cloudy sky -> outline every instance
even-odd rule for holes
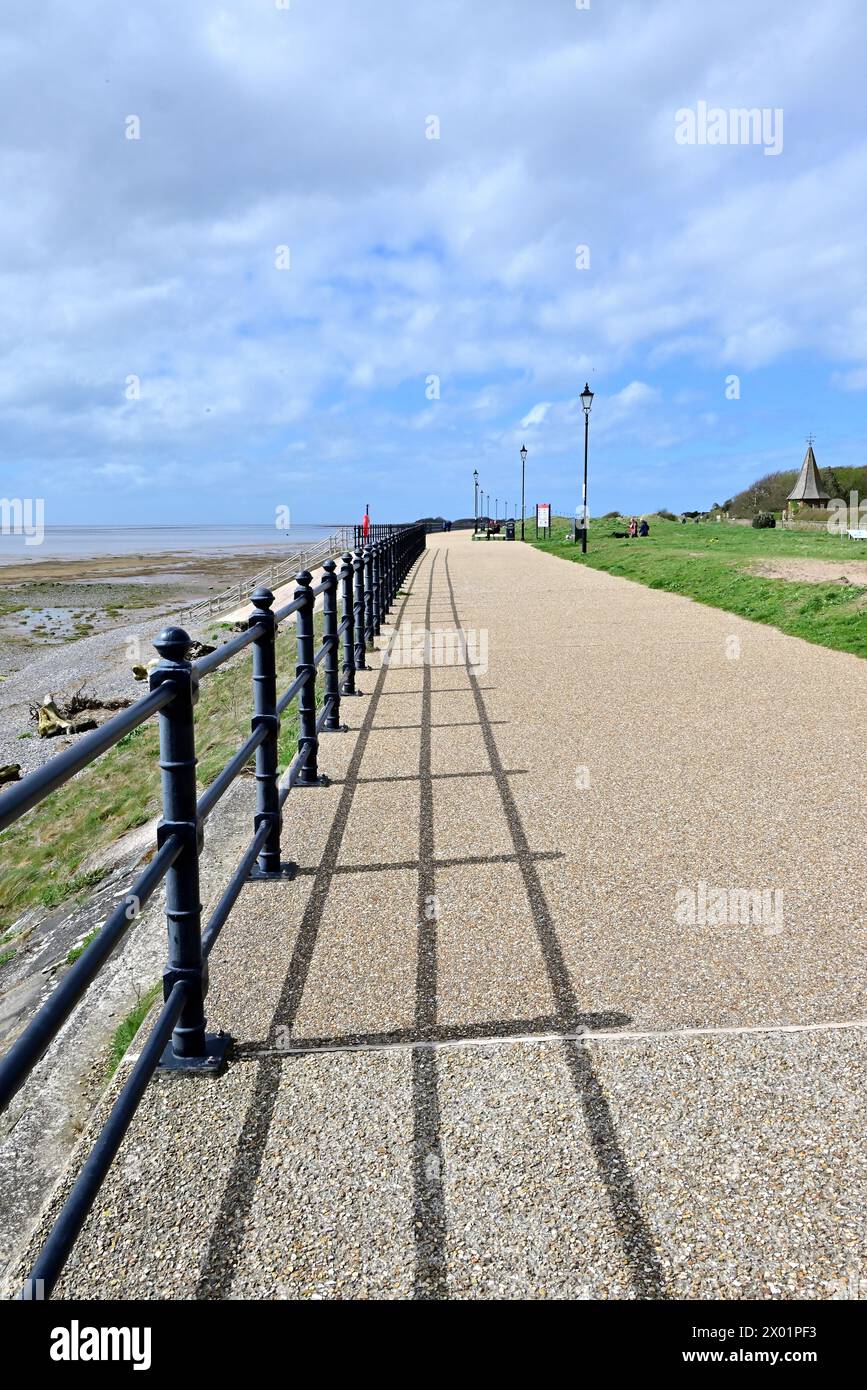
[[[699,507],[723,500],[763,471],[799,465],[811,430],[819,464],[864,463],[867,390],[867,129],[864,96],[867,8],[861,0],[538,0],[173,0],[4,1],[0,22],[2,214],[0,218],[0,493],[46,498],[47,522],[270,521],[282,505],[299,521],[352,521],[369,500],[375,520],[472,513],[474,466],[493,498],[519,500],[519,446],[528,446],[528,499],[574,511],[583,446],[578,394],[587,378],[596,393],[591,422],[590,510]],[[684,143],[685,117],[703,102],[712,109],[761,108],[777,123],[774,143]]]

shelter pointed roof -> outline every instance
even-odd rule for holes
[[[817,470],[817,466],[813,449],[810,443],[806,453],[799,476],[793,489],[788,496],[787,501],[829,501],[829,494],[823,490]]]

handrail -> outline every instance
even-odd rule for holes
[[[37,1012],[29,1025],[0,1060],[0,1112],[4,1109],[23,1083],[132,923],[149,900],[182,850],[182,840],[173,836],[166,840],[134,886],[109,916],[99,933],[81,955],[55,991]]]
[[[34,1289],[47,1296],[52,1291],[130,1124],[147,1086],[155,1070],[185,1001],[186,987],[180,980],[172,987],[143,1049],[119,1095],[37,1259],[22,1296]]]
[[[340,715],[341,696],[355,694],[355,672],[367,669],[366,658],[404,578],[426,546],[424,525],[382,528],[389,533],[342,555],[340,571],[331,557],[324,561],[324,578],[314,589],[309,569],[299,570],[293,602],[274,612],[272,590],[261,585],[249,596],[254,609],[244,631],[193,664],[188,658],[191,638],[182,627],[166,627],[154,642],[161,660],[151,674],[148,694],[0,795],[0,831],[13,824],[60,786],[156,713],[159,718],[163,813],[157,832],[157,853],[95,937],[0,1062],[0,1110],[4,1109],[27,1079],[119,942],[165,879],[169,953],[163,980],[165,1004],[36,1262],[31,1278],[43,1281],[41,1295],[49,1296],[154,1071],[180,1070],[197,1077],[221,1070],[231,1040],[225,1033],[205,1034],[206,960],[244,885],[251,882],[292,878],[296,866],[281,859],[282,809],[292,789],[322,784],[318,766],[319,734],[343,731]],[[199,681],[248,647],[252,647],[252,731],[201,795],[197,796],[194,711]],[[204,931],[201,922],[199,863],[207,817],[253,756],[256,760],[256,805],[253,836]],[[296,615],[296,675],[278,699],[275,642],[280,621]],[[281,715],[298,698],[299,749],[281,778],[278,769],[278,745]],[[314,611],[318,594],[323,598],[323,641],[315,652]],[[324,696],[318,715],[314,688],[319,666],[324,665]],[[338,623],[338,591],[342,599],[342,617]]]
[[[196,622],[242,604],[256,588],[266,586],[274,589],[289,581],[295,573],[303,569],[314,569],[325,560],[343,552],[349,544],[351,527],[343,525],[339,527],[327,537],[304,544],[281,560],[274,561],[268,566],[247,580],[239,582],[183,610],[182,616],[192,622]]]
[[[169,683],[165,683],[97,728],[84,735],[79,743],[59,753],[38,769],[4,792],[0,800],[0,832],[17,820],[54,790],[69,780],[79,771],[117,743],[123,737],[171,702],[175,693]]]

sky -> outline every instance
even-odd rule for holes
[[[228,0],[150,0],[144,3],[5,0],[0,17],[0,496],[44,498],[46,524],[269,523],[281,506],[298,522],[351,522],[369,505],[374,520],[473,515],[473,469],[495,505],[520,503],[520,445],[528,447],[526,501],[575,511],[584,461],[580,390],[590,381],[590,513],[710,507],[770,470],[799,467],[811,432],[819,465],[864,464],[867,385],[867,108],[864,101],[867,7],[862,0],[578,0]],[[727,114],[742,108],[765,114],[747,130]]]

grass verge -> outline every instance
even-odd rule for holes
[[[819,645],[867,658],[867,585],[845,584],[829,576],[829,582],[813,582],[767,577],[753,567],[789,561],[820,559],[842,569],[854,560],[867,561],[867,547],[829,534],[764,529],[721,523],[683,524],[650,517],[651,531],[647,538],[621,539],[611,533],[626,528],[621,521],[599,519],[591,522],[586,556],[568,539],[571,525],[567,518],[554,518],[551,540],[537,540],[528,532],[528,541],[539,549],[580,564],[641,583],[649,587],[683,595]]]
[[[98,881],[104,871],[80,872],[80,866],[90,855],[110,845],[126,832],[149,821],[159,810],[158,726],[155,717],[137,729],[0,835],[0,933],[30,906],[55,907]],[[208,786],[250,732],[252,708],[251,681],[251,655],[248,650],[202,681],[195,715],[199,788]],[[277,640],[278,692],[288,687],[295,673],[295,629],[287,629]],[[282,771],[297,752],[298,723],[296,699],[282,717],[278,760]],[[317,706],[322,702],[323,670],[319,664],[316,687]],[[317,648],[321,642],[321,614],[316,615]]]

